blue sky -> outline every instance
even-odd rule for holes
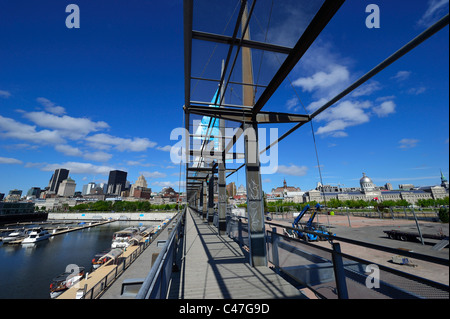
[[[184,80],[182,1],[102,1],[98,0],[44,1],[0,0],[0,194],[16,188],[26,191],[32,186],[46,187],[55,168],[68,168],[79,189],[90,181],[106,182],[111,169],[121,169],[128,172],[128,180],[133,183],[142,173],[151,188],[158,191],[165,186],[178,187],[180,165],[171,161],[169,150],[176,142],[169,139],[171,130],[183,126]],[[440,169],[448,179],[449,167],[448,25],[442,30],[315,119],[313,125],[324,184],[358,186],[363,171],[378,185],[410,183],[419,186],[440,184]],[[354,1],[347,1],[289,76],[291,83],[286,80],[262,110],[297,113],[312,112],[448,12],[448,1]],[[304,190],[315,188],[319,176],[311,129],[308,123],[278,144],[278,169],[276,173],[262,175],[264,191],[282,185],[283,180]],[[278,44],[293,45],[310,9],[296,1],[285,0],[285,5],[274,14],[268,39]],[[369,29],[365,26],[366,6],[371,2],[380,7],[380,29]],[[65,6],[74,2],[80,7],[80,29],[67,29]],[[262,22],[270,0],[257,2],[257,12]],[[226,181],[244,185],[245,171],[241,170]],[[277,126],[279,136],[293,125],[284,124]],[[195,12],[209,12],[200,2],[196,2]],[[204,60],[193,61],[194,66],[201,66]],[[237,1],[229,1],[229,8],[233,9]],[[256,36],[258,32],[257,25],[251,25]],[[203,26],[201,21],[195,24],[201,31]],[[224,27],[218,24],[216,33]]]

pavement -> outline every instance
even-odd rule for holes
[[[374,244],[417,253],[449,260],[449,250],[448,246],[439,251],[431,249],[439,240],[424,238],[424,245],[419,241],[404,241],[389,239],[387,235],[383,231],[392,229],[417,233],[418,231],[415,220],[397,219],[384,219],[337,215],[331,216],[319,215],[319,223],[329,227],[329,231],[341,237]],[[449,270],[448,266],[436,264],[410,258],[408,259],[417,266],[414,267],[392,263],[392,258],[394,254],[367,248],[342,242],[340,242],[342,252],[354,256],[409,273],[441,283],[449,285]],[[418,223],[422,234],[435,234],[442,233],[449,236],[449,224],[434,222],[419,221]],[[271,222],[292,227],[292,219],[275,219]],[[330,244],[326,241],[314,242],[314,244],[330,248]],[[306,216],[302,218],[307,221],[310,216]]]

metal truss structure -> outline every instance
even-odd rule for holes
[[[264,213],[259,156],[306,123],[310,122],[318,115],[350,93],[375,75],[447,25],[449,21],[448,14],[409,42],[311,114],[296,114],[277,112],[261,111],[266,104],[317,38],[343,4],[345,0],[325,0],[315,14],[293,47],[289,47],[258,41],[251,40],[249,34],[249,23],[258,1],[241,0],[232,35],[227,35],[193,30],[194,0],[184,0],[184,55],[185,93],[184,110],[186,134],[185,138],[186,180],[186,199],[189,205],[200,208],[205,219],[211,222],[214,211],[214,193],[218,193],[219,234],[225,234],[226,202],[226,172],[233,172],[237,169],[227,170],[225,161],[229,158],[244,158],[244,164],[237,168],[246,167],[247,210],[249,230],[250,262],[252,266],[265,266],[267,262],[264,233]],[[192,67],[193,41],[218,44],[225,47],[220,78],[194,76]],[[254,84],[251,57],[251,50],[275,53],[285,55],[284,61],[266,85]],[[258,124],[294,123],[295,125],[275,141],[260,151],[258,145]],[[192,100],[192,81],[213,83],[218,86],[217,94],[214,100]],[[196,136],[192,122],[193,116],[209,118],[206,134],[202,134],[196,149],[194,144]],[[243,93],[242,105],[226,103],[224,97],[232,85],[241,88]],[[244,154],[230,152],[236,142],[242,136],[244,140]],[[239,56],[242,60],[242,78],[233,82],[233,75],[236,70]],[[225,136],[225,123],[234,123],[235,133],[231,136]],[[217,120],[220,135],[216,136],[212,133]],[[255,88],[262,90],[256,97]]]

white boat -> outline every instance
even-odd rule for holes
[[[22,242],[22,244],[33,243],[44,240],[45,240],[52,236],[51,235],[48,231],[41,228],[34,228],[29,231],[28,237],[25,238]]]
[[[145,230],[145,227],[129,227],[127,228],[122,230],[114,233],[111,247],[114,248],[125,248],[129,247],[132,243],[132,239],[138,235],[143,231]]]
[[[14,241],[27,237],[28,233],[28,230],[22,229],[18,229],[8,234],[7,236],[2,239],[4,243],[6,243]]]
[[[65,291],[70,288],[83,278],[85,271],[84,267],[79,267],[78,270],[79,271],[65,272],[53,279],[50,285],[50,298],[56,298]]]

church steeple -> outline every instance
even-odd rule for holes
[[[287,188],[287,184],[285,179],[284,177],[283,187],[286,188]]]

